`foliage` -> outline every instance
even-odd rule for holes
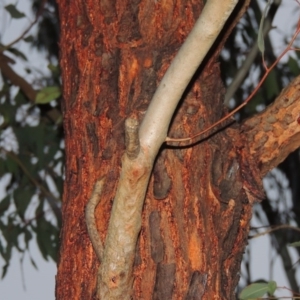
[[[43,30],[45,20],[47,19],[57,23],[56,13],[52,2],[34,1],[33,5],[36,9],[36,19],[28,24],[25,31],[20,30],[20,35],[16,40],[5,43],[1,39],[0,64],[1,77],[0,104],[0,174],[2,182],[6,181],[5,194],[0,195],[0,229],[2,234],[0,238],[0,255],[4,262],[2,270],[2,278],[6,274],[12,255],[13,248],[23,255],[30,254],[29,247],[31,241],[35,240],[44,258],[56,260],[58,251],[59,241],[58,237],[61,220],[60,203],[63,181],[63,171],[64,149],[59,97],[60,93],[59,83],[60,85],[59,71],[54,53],[48,51],[48,56],[54,64],[49,63],[49,71],[45,75],[27,61],[28,52],[23,51],[25,44],[37,44],[38,37],[33,37],[28,29],[35,25],[39,28],[38,33]],[[10,22],[26,18],[25,14],[14,4],[7,4],[3,13]],[[9,65],[18,61],[19,68],[15,70]],[[25,79],[20,80],[19,73],[24,73],[25,68]],[[34,266],[34,258],[30,257]],[[5,31],[12,30],[9,26]],[[49,50],[46,45],[43,50]]]
[[[276,282],[272,281],[268,282],[262,283],[254,283],[250,285],[243,289],[239,296],[240,300],[255,299],[263,296],[267,293],[273,296],[274,293],[277,287],[277,286]]]
[[[36,97],[35,102],[37,104],[46,104],[51,102],[52,100],[57,98],[60,97],[61,93],[60,88],[56,86],[52,86],[50,87],[46,87],[39,91]]]
[[[262,55],[258,50],[261,46],[265,63],[268,67],[276,60],[278,53],[285,48],[297,26],[297,17],[296,13],[293,31],[283,34],[280,28],[272,28],[272,22],[276,15],[280,15],[288,1],[271,1],[263,2],[261,9],[259,5],[260,1],[251,1],[250,7],[227,41],[221,57],[221,62],[224,82],[228,83],[228,91],[234,86],[235,80],[241,76],[242,71],[246,70],[244,79],[234,89],[234,93],[226,93],[226,104],[232,109],[241,104],[255,88],[259,80],[265,72]],[[266,200],[257,205],[254,209],[254,218],[262,227],[252,227],[251,234],[255,235],[268,227],[275,228],[287,223],[299,228],[300,222],[299,214],[300,206],[300,191],[299,187],[300,173],[300,163],[299,150],[293,153],[275,170],[269,173],[264,180],[264,185],[266,192]],[[279,62],[269,75],[260,89],[246,107],[235,116],[240,121],[262,110],[268,105],[273,102],[282,89],[296,76],[300,74],[299,60],[300,54],[298,50],[287,54],[286,59]],[[297,291],[299,284],[296,274],[297,263],[293,266],[292,254],[287,244],[300,240],[299,232],[292,229],[270,231],[271,251],[281,257],[286,275],[292,290]],[[242,274],[243,282],[247,285],[251,283],[251,277],[249,265],[251,253],[245,255],[243,264],[247,272]],[[270,36],[271,32],[277,31],[277,39],[281,39],[281,49],[273,48]],[[246,62],[255,47],[258,47],[248,67]],[[261,23],[265,26],[264,30],[260,27]],[[265,268],[268,269],[268,262],[266,262]],[[293,47],[299,47],[296,42]],[[262,34],[265,38],[262,43]],[[255,45],[258,38],[258,46]],[[273,264],[271,258],[269,264]],[[298,247],[298,256],[300,252]]]

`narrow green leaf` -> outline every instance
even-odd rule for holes
[[[37,95],[35,101],[36,104],[46,104],[57,98],[61,95],[61,91],[59,87],[57,86],[53,86],[51,87],[47,87],[41,90]]]
[[[271,0],[268,0],[267,4],[262,15],[259,27],[257,42],[258,43],[258,47],[262,54],[263,54],[265,49],[264,40],[263,31],[264,25],[264,21],[266,17],[268,9],[271,4]]]
[[[296,241],[298,242],[295,242],[288,244],[288,246],[293,247],[300,247],[300,241]]]
[[[47,66],[49,70],[53,72],[54,73],[59,73],[60,70],[59,65],[48,64],[48,66]]]
[[[27,250],[29,247],[29,242],[33,237],[32,233],[30,232],[31,231],[25,228],[24,233],[24,240]]]
[[[0,255],[3,256],[4,250],[4,246],[3,248],[2,244],[0,239]]]
[[[58,257],[59,243],[59,231],[56,227],[52,226],[50,236],[50,240],[49,238],[50,244],[48,248],[48,250],[49,256],[54,260],[52,261],[57,261]]]
[[[36,240],[40,251],[43,257],[47,262],[48,260],[48,252],[47,245],[48,237],[47,237],[45,232],[43,232],[41,228],[40,230],[38,225],[37,229],[37,233]]]
[[[21,106],[23,104],[29,103],[28,102],[25,97],[23,93],[22,93],[20,89],[19,91],[16,95],[14,99],[16,103],[17,106]]]
[[[9,265],[9,263],[7,263],[3,266],[2,270],[2,274],[1,278],[2,280],[5,276],[7,272]]]
[[[270,100],[274,97],[276,97],[280,92],[279,86],[277,82],[277,78],[278,74],[277,74],[275,69],[273,69],[269,74],[266,79],[264,85],[264,86],[266,89],[267,95],[267,99]]]
[[[273,295],[275,292],[277,288],[277,283],[274,281],[270,281],[268,284],[269,291],[268,291],[270,295]]]
[[[1,173],[0,177],[1,179],[1,175],[4,174],[5,174],[4,158],[5,157],[0,157],[0,175]],[[1,124],[0,127],[1,129]],[[4,124],[3,122],[2,124]],[[1,208],[0,210],[1,212]]]
[[[25,17],[25,14],[21,12],[17,9],[15,5],[11,4],[8,5],[4,7],[8,12],[11,16],[12,18],[19,19]]]
[[[298,59],[300,59],[300,55],[299,51],[294,51],[294,52],[296,55]],[[1,45],[0,47],[1,49]]]
[[[259,49],[262,54],[264,53],[265,48],[264,41],[263,30],[264,18],[264,14],[261,19],[259,27],[257,40],[258,46]]]
[[[0,214],[3,215],[3,213],[7,210],[10,205],[10,197],[11,199],[10,195],[7,195],[7,196],[0,200]]]
[[[256,299],[256,298],[264,296],[269,290],[269,288],[268,283],[253,283],[243,289],[238,297],[242,300]]]
[[[11,254],[11,250],[14,246],[15,247],[20,251],[22,251],[22,250],[19,245],[19,241],[18,238],[21,232],[20,226],[15,224],[14,222],[16,217],[11,215],[11,216],[8,217],[8,220],[6,228],[2,231],[2,236],[6,241],[7,245],[6,250],[4,257],[7,255],[6,259],[4,260],[9,261]]]
[[[32,189],[24,188],[24,186],[19,186],[14,192],[14,203],[15,203],[18,214],[21,218],[23,221],[25,218],[25,214],[28,207],[34,194],[34,190]]]
[[[298,76],[300,74],[300,70],[297,60],[296,60],[291,56],[289,56],[288,65],[289,68],[294,76]]]
[[[19,168],[17,162],[14,160],[9,156],[6,157],[8,158],[4,161],[6,169],[8,173],[13,173],[11,174],[18,175],[19,173]]]
[[[13,125],[14,123],[15,118],[17,109],[16,106],[11,105],[9,102],[3,102],[5,103],[0,103],[0,111],[5,123]]]
[[[34,41],[34,39],[32,35],[30,35],[25,38],[23,38],[24,41],[30,43]]]
[[[30,257],[30,261],[33,266],[37,271],[38,269],[38,268],[35,262],[31,256]]]
[[[9,48],[8,51],[12,53],[16,56],[21,58],[26,61],[28,61],[27,58],[24,53],[17,49],[13,47]]]

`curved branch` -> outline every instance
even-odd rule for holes
[[[290,225],[284,224],[286,225],[278,225],[267,230],[263,232],[258,233],[252,236],[250,236],[248,237],[249,241],[251,239],[260,237],[271,233],[272,232],[283,229],[289,229],[294,230],[300,232],[300,228]]]
[[[103,257],[98,275],[97,291],[99,299],[104,299],[119,300],[117,299],[129,300],[133,283],[133,274],[132,274],[138,236],[140,232],[142,220],[142,209],[152,168],[152,163],[141,150],[137,159],[130,159],[126,153],[122,158],[122,168],[117,190],[112,209],[108,228]]]
[[[138,236],[141,228],[142,209],[155,158],[162,144],[165,140],[170,122],[179,101],[183,93],[195,72],[216,39],[236,4],[239,0],[208,0],[194,27],[176,56],[162,80],[152,100],[144,118],[138,134],[137,129],[137,121],[131,120],[126,120],[126,152],[122,158],[122,168],[115,198],[113,203],[101,265],[98,273],[97,294],[100,299],[121,299],[130,300],[133,282],[133,266]]]
[[[86,207],[85,214],[85,218],[87,226],[88,233],[92,243],[95,252],[99,261],[102,261],[103,253],[103,244],[99,235],[97,229],[95,218],[95,210],[101,199],[100,197],[103,189],[104,182],[104,178],[101,178],[101,179],[97,181],[94,187],[91,197],[88,202]]]
[[[228,0],[224,1],[214,0],[209,0],[206,4],[199,18],[165,74],[151,101],[139,131],[141,145],[149,149],[151,157],[154,159],[159,149],[166,138],[171,119],[181,97],[195,72],[203,60],[219,34],[238,1],[239,0]]]

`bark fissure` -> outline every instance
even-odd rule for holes
[[[233,299],[239,276],[240,263],[247,240],[252,204],[263,196],[260,192],[261,175],[270,167],[274,165],[299,144],[296,97],[292,102],[293,93],[298,94],[298,87],[285,93],[287,99],[241,125],[235,125],[192,147],[166,147],[157,155],[168,129],[171,137],[189,136],[210,125],[224,115],[222,104],[224,91],[216,58],[229,30],[225,32],[186,90],[174,116],[172,110],[177,104],[168,105],[172,93],[163,96],[162,105],[158,107],[161,119],[156,119],[152,109],[146,110],[159,82],[203,7],[198,1],[117,1],[113,2],[91,0],[70,2],[63,0],[58,2],[61,9],[62,39],[62,55],[61,60],[64,84],[64,123],[66,135],[66,176],[63,206],[63,220],[61,256],[58,269],[56,294],[58,299],[95,299],[99,297],[115,299],[160,299]],[[94,219],[93,227],[104,247],[96,255],[91,245],[83,215],[85,207],[95,182],[104,176],[105,182],[100,202],[100,191],[97,186],[93,195],[95,202],[88,209]],[[124,143],[124,120],[133,115],[143,122],[138,136],[132,144]],[[126,25],[129,19],[126,8],[136,15],[134,20],[135,28],[134,34],[119,27],[121,21]],[[238,18],[247,5],[248,1],[239,1],[239,9],[233,18]],[[209,44],[202,41],[195,51],[203,50]],[[227,1],[208,1],[220,7]],[[156,130],[160,130],[160,125],[164,127],[162,135],[156,135]],[[128,148],[132,150],[124,154],[120,167],[121,155]],[[169,88],[177,87],[177,81],[173,81]],[[148,138],[156,140],[154,149]],[[183,68],[179,68],[179,79],[182,74]],[[286,144],[282,135],[289,138]],[[266,144],[268,155],[263,152]],[[152,120],[156,121],[153,132]],[[151,174],[155,160],[157,164]]]
[[[142,122],[138,136],[136,131],[132,132],[125,126],[126,136],[132,139],[127,142],[127,153],[123,155],[121,172],[117,190],[113,205],[100,268],[98,274],[97,294],[99,299],[131,299],[133,280],[132,271],[138,234],[141,228],[141,213],[154,161],[161,146],[165,140],[172,116],[183,93],[199,65],[216,39],[238,0],[228,0],[221,3],[214,0],[209,0],[204,8],[197,22],[168,69],[152,99]],[[173,293],[173,285],[165,281],[164,291],[158,288],[154,289],[154,297],[171,297]],[[160,192],[164,190],[163,196],[165,196],[171,185],[167,183],[167,187],[160,188]],[[126,23],[128,14],[123,14],[121,21]],[[123,43],[128,37],[123,41],[120,30],[117,38]],[[163,167],[159,168],[160,175],[165,177],[161,172],[165,173]],[[194,49],[201,45],[201,52]],[[159,278],[158,287],[164,279]],[[131,63],[131,69],[135,64],[134,59]],[[137,39],[141,36],[137,34],[133,37]],[[162,273],[166,272],[163,267]],[[173,266],[173,263],[166,266]],[[216,20],[212,21],[213,16]],[[163,295],[159,294],[163,291]]]

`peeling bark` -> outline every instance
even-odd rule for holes
[[[62,34],[61,45],[62,52],[61,59],[64,87],[64,124],[66,136],[66,175],[63,206],[63,226],[61,234],[62,243],[58,268],[56,291],[56,299],[97,299],[96,282],[98,268],[103,296],[118,281],[134,286],[131,292],[132,299],[234,299],[243,252],[246,245],[253,203],[262,199],[261,176],[271,167],[281,160],[286,153],[297,146],[297,110],[296,101],[298,88],[284,91],[286,97],[260,115],[248,120],[240,126],[236,124],[191,147],[164,147],[156,161],[144,202],[139,204],[132,212],[138,216],[136,224],[131,224],[131,215],[122,214],[125,205],[135,205],[136,200],[128,191],[137,189],[137,184],[147,185],[154,159],[141,164],[141,153],[147,154],[148,149],[143,142],[137,158],[134,146],[131,159],[125,154],[121,160],[121,156],[125,151],[124,130],[126,118],[133,115],[142,120],[158,84],[203,8],[204,2],[180,0],[174,3],[163,1],[73,1],[63,0],[59,2]],[[175,137],[190,136],[206,128],[226,114],[226,110],[223,106],[224,88],[220,78],[219,64],[216,59],[229,32],[250,1],[239,1],[239,6],[202,67],[198,70],[177,109],[170,127],[170,136]],[[118,264],[114,275],[110,271],[109,260],[98,261],[91,244],[84,219],[84,211],[95,182],[103,175],[106,179],[100,202],[95,213],[96,225],[101,240],[105,242],[104,257],[114,257],[118,253],[127,251],[126,242],[119,247],[113,236],[107,236],[108,226],[117,226],[125,237],[131,232],[119,223],[111,220],[113,198],[125,195],[117,182],[127,185],[127,200],[118,202],[114,208],[127,223],[135,228],[136,248],[130,244],[130,257],[128,265],[132,264],[134,268],[118,273]],[[122,265],[122,256],[116,256]],[[121,161],[123,165],[119,180]],[[276,153],[276,138],[279,149]],[[116,295],[122,300],[125,295]],[[137,183],[139,177],[143,182]]]
[[[243,125],[242,129],[249,145],[251,157],[257,162],[262,176],[266,174],[270,170],[278,165],[291,153],[299,147],[300,137],[300,106],[299,102],[300,96],[300,77],[298,76],[284,89],[274,102],[261,113],[245,121]]]

